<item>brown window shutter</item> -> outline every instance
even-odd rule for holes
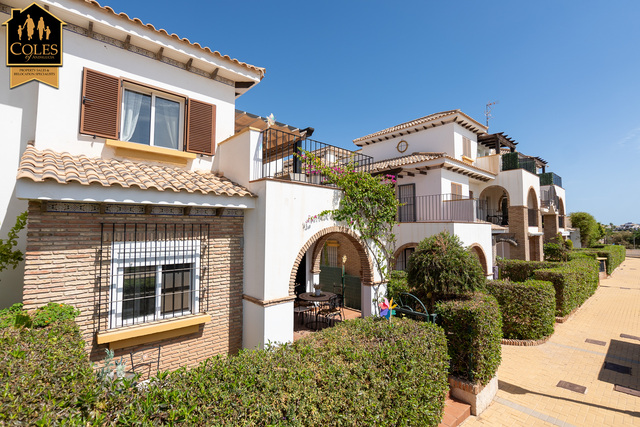
[[[186,151],[203,154],[211,155],[215,154],[215,120],[216,106],[211,104],[206,103],[189,99],[188,104]]]
[[[455,183],[451,183],[452,200],[458,200],[462,199],[462,185],[460,184]]]
[[[106,74],[85,68],[83,75],[83,84],[81,108],[80,133],[114,139],[118,139],[120,99],[120,79]]]

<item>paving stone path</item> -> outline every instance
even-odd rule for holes
[[[463,427],[487,426],[640,426],[640,258],[627,257],[610,278],[602,280],[597,291],[565,324],[555,324],[555,333],[547,343],[534,347],[502,346],[502,363],[498,372],[499,390],[491,406],[478,417],[471,417],[464,422]]]

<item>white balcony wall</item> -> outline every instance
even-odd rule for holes
[[[506,189],[508,193],[510,206],[527,206],[527,198],[529,193],[529,189],[533,188],[536,193],[538,208],[540,205],[540,181],[538,176],[523,169],[515,169],[501,172],[497,175],[495,180],[491,181],[480,186],[481,190],[491,186],[500,186]]]

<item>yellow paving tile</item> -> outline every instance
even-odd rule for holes
[[[602,280],[596,293],[564,324],[556,324],[555,333],[547,343],[534,347],[502,346],[502,363],[498,372],[500,382],[497,396],[511,403],[507,406],[496,401],[479,417],[471,417],[464,423],[465,427],[480,425],[485,426],[518,425],[556,425],[563,422],[576,426],[640,425],[640,398],[614,391],[615,383],[640,391],[640,341],[620,337],[621,334],[640,336],[640,258],[628,257],[610,278]],[[555,387],[562,380],[588,387],[587,394],[582,394]],[[603,368],[605,361],[631,367],[632,375],[621,374]],[[585,342],[587,338],[606,342],[605,347]],[[552,417],[551,422],[543,421],[547,416]]]

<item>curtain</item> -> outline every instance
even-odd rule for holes
[[[157,97],[155,99],[155,114],[154,137],[154,145],[175,149],[178,149],[178,131],[180,111],[180,103]]]
[[[124,117],[124,122],[120,137],[121,141],[130,141],[134,133],[139,120],[140,112],[145,96],[145,95],[127,90],[125,90],[124,99],[124,107],[123,111]]]

